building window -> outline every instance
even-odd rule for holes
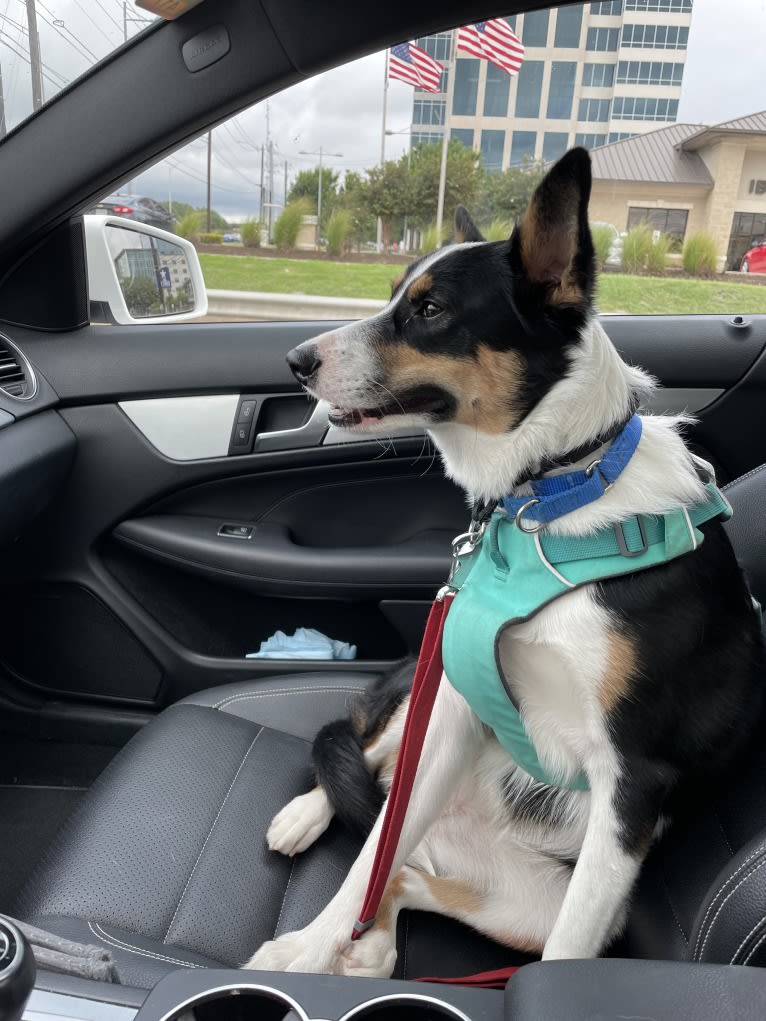
[[[732,226],[727,253],[726,269],[739,270],[744,254],[752,247],[766,237],[766,213],[752,213],[734,212]]]
[[[424,145],[429,145],[439,143],[441,143],[443,138],[443,133],[439,132],[419,132],[413,131],[411,135],[411,146]]]
[[[524,162],[533,160],[535,152],[537,135],[535,131],[514,131],[512,135],[512,140],[510,160],[510,166],[521,166]]]
[[[549,162],[558,159],[566,150],[568,143],[568,133],[564,132],[545,132],[543,140],[543,149],[542,158],[544,162]]]
[[[575,135],[575,140],[574,145],[581,146],[591,149],[604,145],[606,141],[606,134],[586,133],[579,133]]]
[[[617,84],[624,84],[681,85],[683,76],[684,64],[658,61],[620,61],[617,70]]]
[[[452,46],[452,33],[438,33],[431,36],[421,37],[416,40],[416,45],[423,49],[436,60],[443,62],[450,59]]]
[[[547,118],[552,119],[569,119],[572,114],[572,107],[577,66],[576,62],[553,61],[551,71],[547,110]]]
[[[690,13],[692,10],[692,4],[693,0],[626,0],[626,10],[631,11],[673,13]]]
[[[579,48],[582,24],[583,4],[559,8],[557,14],[554,41],[554,46],[565,48]]]
[[[662,25],[627,24],[623,26],[622,46],[626,48],[685,49],[687,48],[689,26]]]
[[[466,147],[473,150],[474,134],[474,128],[452,128],[450,132],[450,139],[458,141]]]
[[[513,14],[512,16],[508,16],[504,18],[504,19],[511,29],[515,32],[516,28],[517,16]]]
[[[413,105],[413,123],[420,125],[428,125],[433,126],[444,125],[445,101],[443,100],[414,100]]]
[[[515,117],[537,118],[539,115],[544,66],[544,61],[525,60],[521,67],[518,78],[515,112]]]
[[[538,46],[543,47],[547,46],[547,42],[549,18],[549,11],[543,10],[541,11],[529,12],[524,15],[522,34],[522,42],[525,47]]]
[[[688,218],[688,211],[683,209],[662,209],[647,207],[634,207],[630,206],[628,211],[627,230],[646,222],[653,231],[659,231],[676,239],[683,242]]]
[[[621,16],[622,12],[623,0],[603,0],[603,2],[595,2],[591,4],[590,11],[591,15],[612,16]]]
[[[586,49],[590,51],[605,52],[617,51],[619,38],[619,29],[615,28],[596,28],[592,27],[588,29],[586,40]]]
[[[586,63],[583,68],[583,86],[598,87],[612,87],[614,82],[614,73],[615,65],[603,63]]]
[[[617,120],[621,119],[659,121],[676,121],[679,100],[673,99],[650,97],[615,97],[612,106],[612,119]]]
[[[454,96],[452,112],[456,115],[474,116],[476,112],[480,61],[476,59],[461,59],[456,62]]]
[[[497,172],[503,169],[503,161],[502,163],[505,134],[504,130],[483,130],[481,134],[481,145],[480,150],[484,169],[490,172]]]
[[[608,143],[610,144],[635,137],[636,133],[634,132],[609,132]]]
[[[581,99],[579,105],[578,116],[578,120],[583,121],[609,121],[610,99]]]
[[[487,69],[484,102],[484,116],[501,117],[508,117],[508,108],[510,77],[505,71],[493,64],[487,62]]]

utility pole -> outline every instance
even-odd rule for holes
[[[288,163],[285,159],[284,168],[284,176],[283,197],[283,201],[285,207],[287,204],[288,180]]]
[[[212,130],[208,132],[207,141],[207,233],[211,233],[211,178],[212,156]]]
[[[28,28],[31,75],[33,108],[36,112],[43,105],[43,87],[41,57],[35,5],[35,0],[26,0],[26,5]]]
[[[273,141],[270,137],[269,142],[269,195],[268,216],[269,230],[268,228],[269,240],[272,238],[272,228],[274,201],[274,152]]]
[[[260,168],[259,213],[259,223],[263,224],[264,200],[264,172],[265,148],[262,144],[260,150],[261,155]]]
[[[311,152],[301,150],[299,154],[312,156],[319,155],[318,177],[317,216],[316,243],[316,247],[319,248],[320,242],[320,238],[322,207],[322,191],[323,169],[323,156],[343,158],[344,154],[336,153],[327,153],[321,145],[318,150]]]

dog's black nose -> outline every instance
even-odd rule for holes
[[[306,345],[302,344],[291,350],[286,357],[287,362],[291,370],[300,383],[305,385],[318,370],[322,363],[316,346],[312,344]]]

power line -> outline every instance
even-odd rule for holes
[[[61,38],[75,48],[80,55],[91,59],[97,62],[100,58],[84,43],[80,42],[64,23],[63,19],[57,19],[55,15],[41,0],[37,0],[37,4],[51,20],[49,20],[43,15],[41,15],[42,20],[57,32]],[[61,28],[73,38],[70,39],[62,33]],[[56,21],[60,21],[60,25],[56,25]]]
[[[31,60],[29,54],[14,48],[21,45],[20,40],[11,40],[11,37],[0,28],[0,36],[4,37],[1,44],[26,63],[31,65]],[[60,88],[67,83],[66,79],[52,68],[48,68],[43,64],[42,69],[43,77],[56,88]],[[50,75],[56,75],[59,80],[58,82]]]

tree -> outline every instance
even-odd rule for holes
[[[411,187],[408,214],[416,227],[424,228],[435,220],[437,211],[439,179],[442,148],[441,144],[417,145],[411,153]],[[449,142],[447,158],[445,198],[445,220],[449,218],[459,203],[471,208],[482,177],[479,156],[454,138]],[[408,157],[402,157],[401,161],[407,161]]]
[[[289,191],[287,198],[287,205],[299,199],[304,198],[310,201],[312,211],[316,215],[319,190],[319,166],[310,170],[303,170],[299,172]],[[322,166],[322,208],[321,215],[322,225],[327,222],[335,207],[337,199],[339,173],[333,169]]]
[[[355,171],[347,171],[344,176],[343,186],[339,189],[337,198],[338,208],[342,208],[348,212],[351,218],[351,230],[349,236],[349,241],[356,246],[358,250],[362,243],[375,237],[375,218],[369,208],[367,182],[363,175]]]
[[[511,224],[521,217],[528,205],[534,190],[544,174],[544,164],[528,160],[518,167],[512,167],[500,172],[484,172],[472,212],[476,220],[484,224],[497,220],[504,220]]]
[[[411,177],[407,157],[403,156],[397,161],[388,161],[381,167],[374,167],[367,171],[367,178],[365,196],[368,208],[373,217],[381,217],[384,247],[389,248],[395,221],[407,215],[411,202]]]

